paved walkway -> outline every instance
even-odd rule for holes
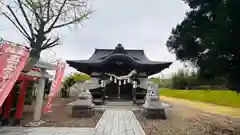
[[[38,127],[34,128],[20,127],[3,127],[5,128],[0,128],[0,135],[91,135],[93,134],[94,128],[79,128],[61,127]]]
[[[106,110],[101,118],[95,128],[95,131],[93,135],[145,135],[144,131],[143,130],[135,116],[132,111],[126,110],[117,110],[113,109],[115,110]]]
[[[20,127],[6,127],[0,128],[0,135],[145,135],[144,131],[143,130],[135,116],[132,111],[128,110],[116,109],[108,109],[110,110],[106,110],[101,118],[95,128],[83,128],[53,127],[38,127],[34,128]]]

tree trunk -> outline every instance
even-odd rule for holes
[[[34,65],[39,61],[40,57],[40,55],[41,51],[38,51],[37,49],[37,51],[33,49],[32,49],[30,53],[30,56],[26,65],[25,66],[23,71],[27,71],[31,70]]]
[[[67,97],[71,96],[70,95],[70,88],[68,88],[67,93]]]

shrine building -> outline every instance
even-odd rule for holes
[[[92,95],[94,100],[100,99],[101,103],[104,103],[105,100],[121,100],[119,99],[127,100],[131,100],[135,102],[138,100],[143,100],[147,92],[147,88],[148,76],[156,74],[169,67],[173,63],[171,62],[152,61],[145,55],[144,50],[135,50],[125,49],[120,43],[113,49],[95,49],[94,53],[89,59],[85,60],[68,60],[67,63],[72,67],[76,69],[81,72],[85,73],[91,76],[91,86],[89,86],[89,90]]]

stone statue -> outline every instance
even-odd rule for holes
[[[94,106],[95,106],[92,99],[92,95],[90,91],[89,90],[91,83],[91,81],[85,81],[82,86],[83,92],[82,92],[78,95],[78,99],[75,101],[68,104],[72,108],[71,111],[73,117],[92,117],[94,114]]]
[[[91,101],[92,97],[91,92],[89,90],[91,83],[92,82],[88,80],[84,82],[82,86],[83,91],[78,95],[78,98],[81,99],[90,99]]]
[[[147,94],[145,98],[145,103],[143,105],[143,113],[145,117],[150,118],[157,118],[162,117],[160,118],[165,118],[165,114],[164,107],[161,102],[159,96],[160,96],[159,94],[159,90],[158,85],[155,84],[151,82],[148,83]]]
[[[157,93],[158,89],[159,89],[157,85],[153,85],[152,84],[151,89],[150,95],[153,96],[158,96]]]

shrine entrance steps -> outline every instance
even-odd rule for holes
[[[129,110],[125,110],[119,109],[120,110],[113,109],[109,109],[107,110],[106,110],[96,126],[94,130],[94,131],[93,135],[146,135],[138,121],[135,116],[133,112]]]
[[[101,105],[96,105],[95,108],[96,111],[104,111],[109,109],[124,110],[128,110],[133,111],[140,110],[140,106],[136,104],[133,104],[132,101],[126,100],[116,100],[112,101],[105,101],[105,104]]]

